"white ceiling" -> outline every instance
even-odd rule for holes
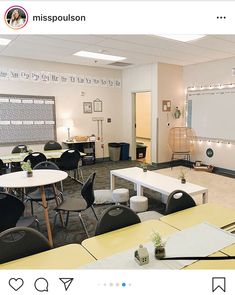
[[[181,65],[188,65],[198,63],[211,61],[235,56],[235,35],[210,35],[195,41],[187,43],[172,40],[151,35],[6,35],[0,35],[0,37],[12,39],[8,46],[0,46],[0,56],[7,56],[59,62],[66,63],[99,66],[113,68],[121,68],[119,67],[109,66],[110,61],[99,61],[95,62],[94,60],[73,56],[73,53],[82,50],[97,52],[102,52],[106,54],[117,55],[127,57],[127,59],[123,62],[130,63],[135,66],[143,64],[159,62]]]

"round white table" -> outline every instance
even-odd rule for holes
[[[0,187],[11,188],[22,188],[35,187],[39,187],[41,195],[43,208],[44,208],[44,213],[46,225],[47,227],[48,239],[52,247],[53,246],[53,242],[51,229],[48,212],[47,204],[44,187],[45,185],[54,184],[63,180],[67,178],[68,174],[66,172],[58,170],[41,169],[39,170],[33,170],[33,176],[28,178],[25,171],[16,172],[5,174],[0,176]]]

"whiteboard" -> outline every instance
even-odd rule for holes
[[[193,91],[188,92],[187,101],[188,99],[188,110],[187,125],[195,131],[197,137],[209,139],[221,140],[235,140],[235,89],[224,89]]]
[[[56,140],[56,130],[55,107],[55,97],[51,96],[40,96],[18,95],[0,94],[0,145],[5,145],[23,143],[29,144],[32,143],[40,143],[52,140]]]

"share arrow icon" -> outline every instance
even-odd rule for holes
[[[66,292],[69,288],[71,284],[74,279],[75,278],[59,278],[60,280],[64,285],[65,290]]]

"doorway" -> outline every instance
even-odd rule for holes
[[[138,92],[134,93],[134,120],[135,124],[133,140],[136,144],[136,156],[137,160],[152,164],[151,155],[151,92],[147,91],[148,92]]]

